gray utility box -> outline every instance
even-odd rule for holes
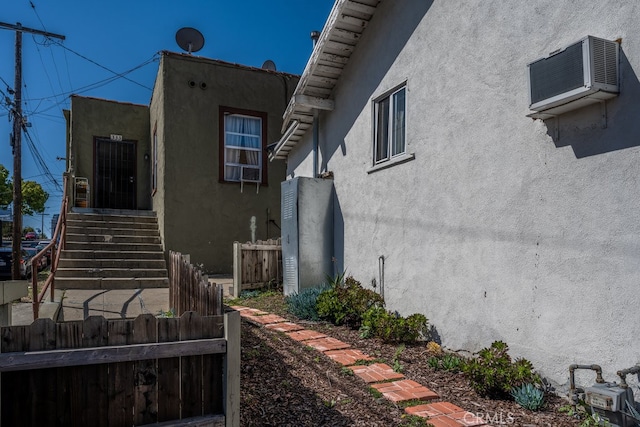
[[[333,244],[333,181],[328,179],[297,177],[281,183],[281,213],[282,235],[283,279],[284,294],[289,295],[298,293],[305,289],[318,286],[326,281],[327,275],[333,275],[332,266]]]
[[[594,385],[585,389],[586,396],[585,400],[591,407],[592,411],[598,413],[603,420],[606,420],[611,427],[633,427],[637,425],[636,421],[624,414],[630,412],[627,405],[633,405],[635,410],[634,396],[631,388],[624,388],[615,383],[603,383]]]

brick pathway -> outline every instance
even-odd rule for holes
[[[321,333],[304,328],[279,316],[256,309],[238,306],[233,306],[245,320],[259,326],[284,333],[292,339],[317,350],[338,363],[351,369],[355,375],[377,390],[388,400],[395,403],[418,401],[434,401],[440,398],[437,393],[397,372],[384,363],[364,363],[375,359],[359,350],[350,348],[350,345]],[[435,427],[491,427],[474,414],[448,402],[443,401],[424,404],[416,404],[405,408],[406,414],[427,418],[429,423]]]

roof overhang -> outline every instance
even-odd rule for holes
[[[270,160],[287,158],[290,151],[313,125],[314,116],[318,110],[333,110],[333,102],[330,98],[339,79],[365,29],[372,18],[381,0],[336,0],[292,97],[283,116],[282,138],[278,141],[274,150],[269,156]]]

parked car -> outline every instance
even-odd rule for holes
[[[23,248],[27,253],[29,257],[29,258],[27,262],[27,270],[29,269],[31,264],[31,260],[42,248],[38,249],[37,246],[33,248],[29,247],[30,248]],[[45,255],[39,259],[37,271],[40,271],[47,267],[48,264],[46,255]]]
[[[50,265],[51,261],[51,249],[50,249],[45,252],[43,258],[46,266]],[[35,246],[36,252],[37,253],[44,249],[47,244],[49,244],[49,242],[45,242],[41,241]]]
[[[11,279],[11,269],[12,247],[0,247],[0,279]]]
[[[0,279],[6,280],[11,279],[12,257],[12,247],[0,247]],[[25,249],[21,250],[20,271],[21,278],[25,278],[30,276],[30,272],[31,268],[29,262],[31,257]]]
[[[38,237],[37,233],[33,231],[29,231],[31,232],[27,232],[24,237],[25,240],[36,240]]]

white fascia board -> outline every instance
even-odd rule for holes
[[[330,111],[334,110],[334,101],[332,100],[298,94],[299,95],[294,95],[294,103],[298,105],[307,107],[309,108]]]

